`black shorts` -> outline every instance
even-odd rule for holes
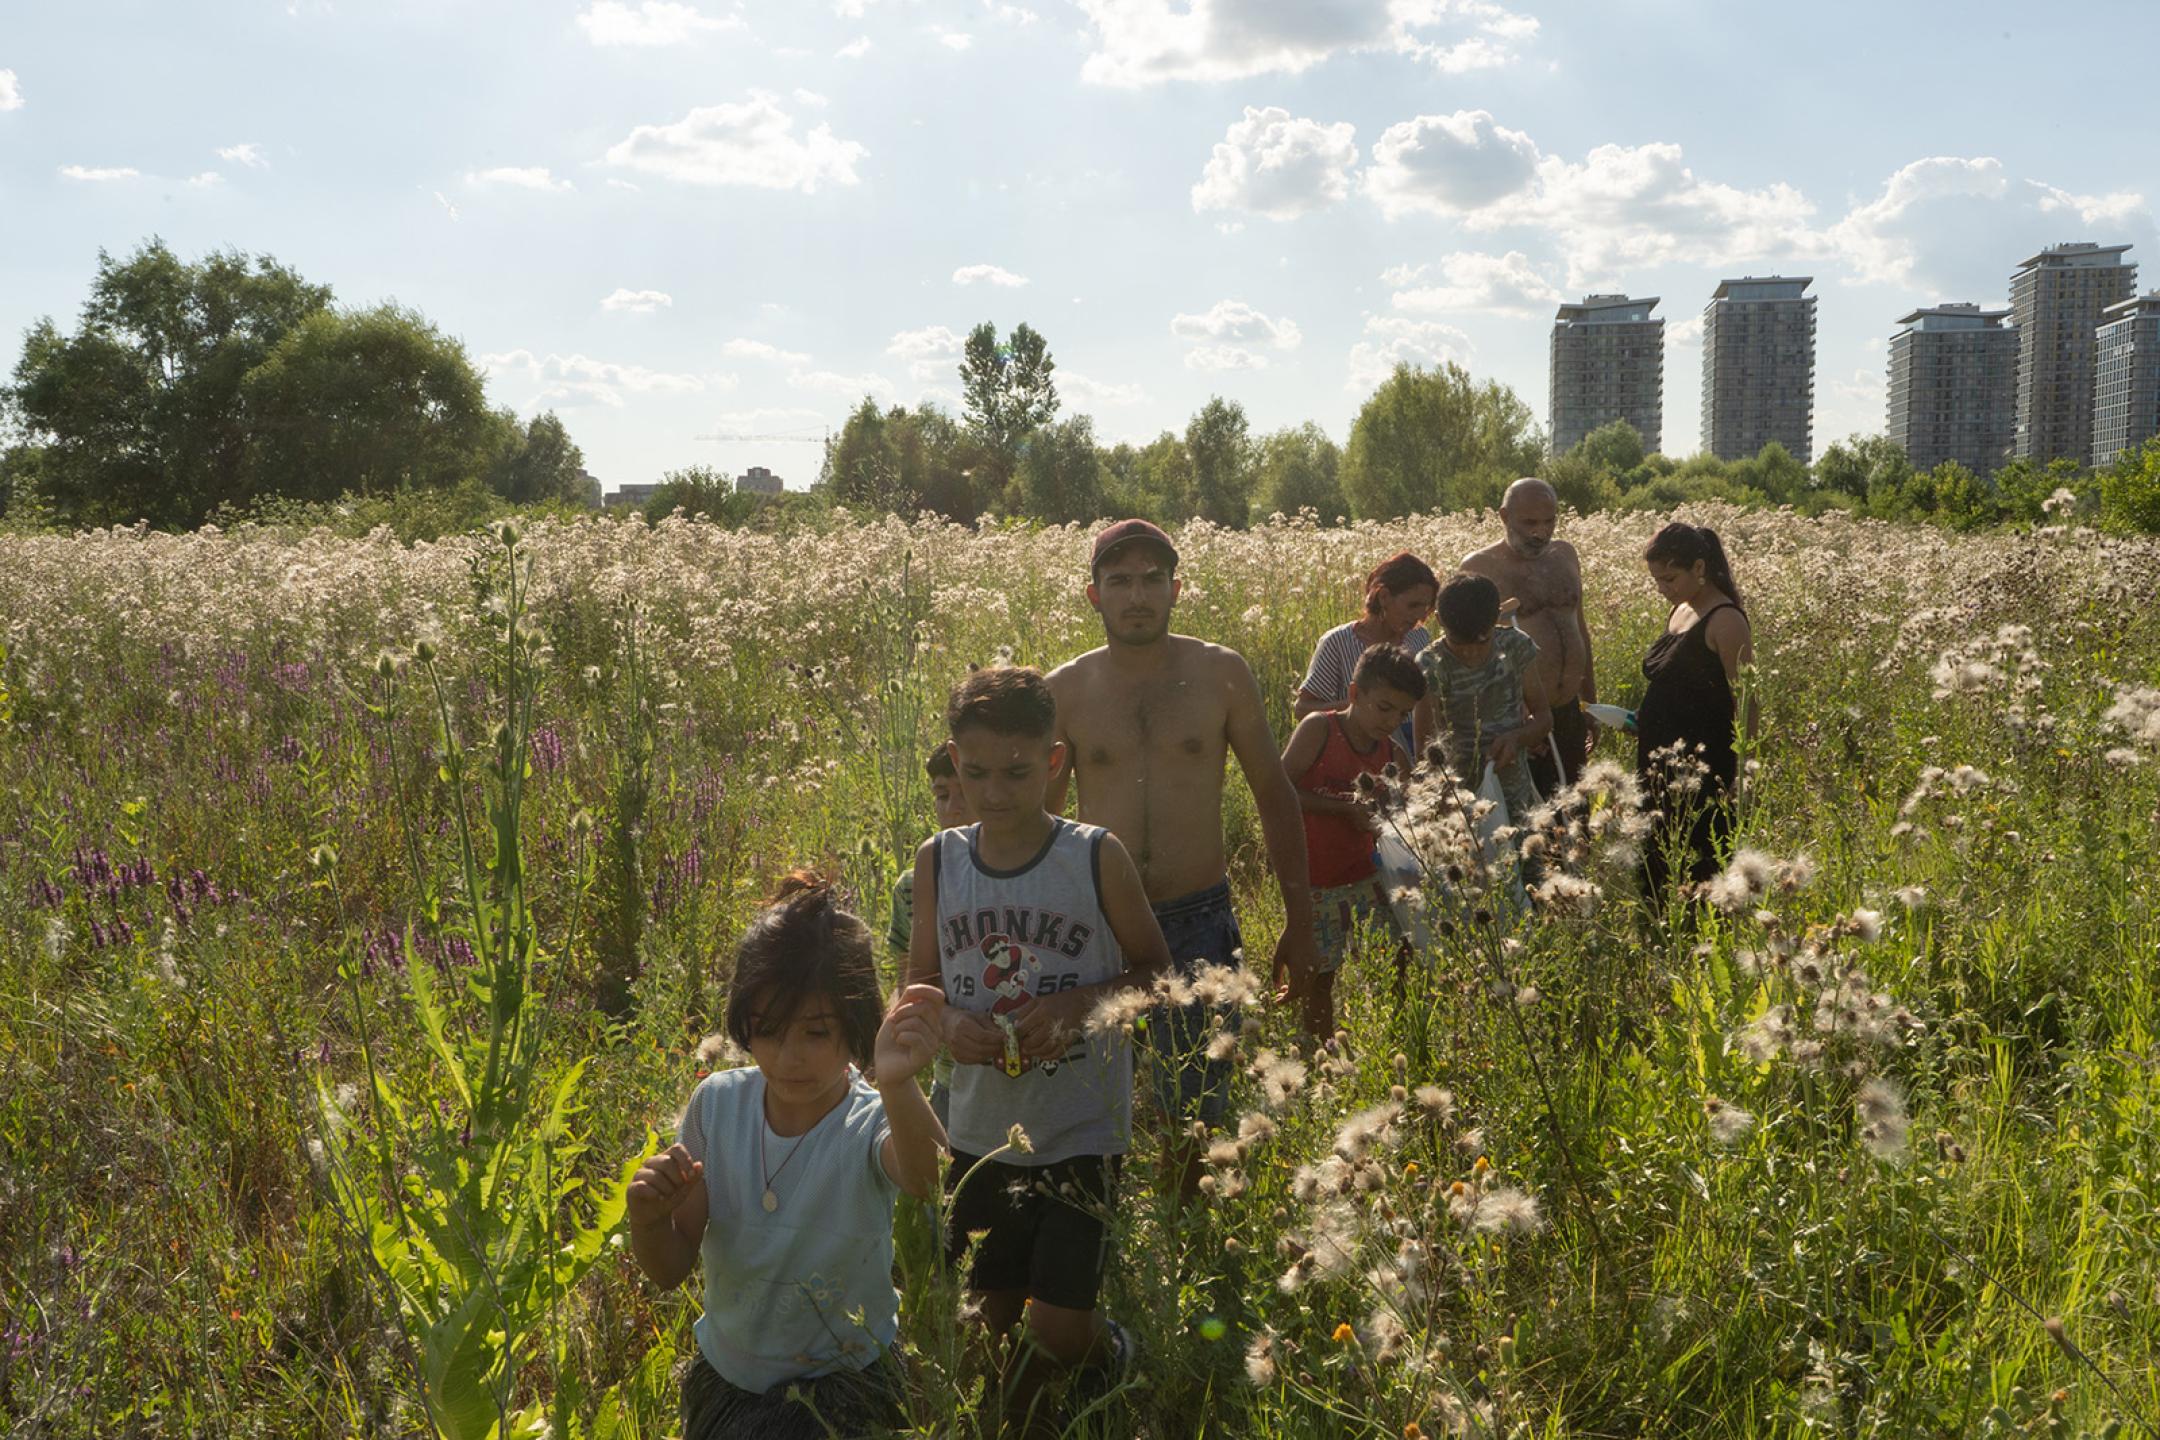
[[[1076,1310],[1094,1310],[1107,1261],[1109,1241],[1107,1217],[1114,1202],[1120,1156],[1078,1156],[1038,1167],[987,1161],[956,1151],[946,1179],[951,1200],[947,1241],[949,1261],[956,1262],[967,1253],[971,1232],[985,1232],[976,1248],[967,1286],[974,1291],[1021,1291],[1043,1303]]]

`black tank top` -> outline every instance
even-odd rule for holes
[[[1733,733],[1736,702],[1722,663],[1706,642],[1707,620],[1723,608],[1740,608],[1728,600],[1701,615],[1686,631],[1664,633],[1647,652],[1641,668],[1648,684],[1636,713],[1638,772],[1648,776],[1655,753],[1679,743],[1706,763],[1719,785],[1729,789],[1738,775]]]

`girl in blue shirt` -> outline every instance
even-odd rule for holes
[[[675,1145],[645,1161],[628,1188],[627,1209],[633,1255],[653,1282],[672,1289],[702,1262],[705,1308],[695,1327],[699,1352],[683,1379],[683,1440],[782,1440],[862,1433],[897,1420],[898,1376],[888,1354],[897,1330],[897,1295],[892,1284],[892,1211],[899,1192],[923,1199],[935,1189],[944,1136],[915,1079],[941,1045],[943,994],[936,986],[908,986],[888,1010],[882,1003],[870,928],[836,904],[826,881],[797,871],[750,927],[738,949],[726,1029],[757,1063],[706,1077],[689,1098]]]

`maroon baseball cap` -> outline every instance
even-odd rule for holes
[[[1173,569],[1179,560],[1177,548],[1161,528],[1144,519],[1130,518],[1112,524],[1098,533],[1094,540],[1091,559],[1091,571],[1097,569],[1116,551],[1130,544],[1145,543],[1155,546],[1166,554]]]

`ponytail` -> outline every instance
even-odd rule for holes
[[[1643,554],[1647,562],[1689,567],[1700,561],[1704,567],[1704,578],[1727,595],[1735,606],[1745,609],[1724,548],[1716,532],[1707,526],[1696,526],[1673,520],[1658,531]]]

